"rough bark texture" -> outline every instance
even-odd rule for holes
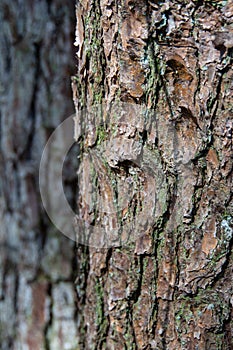
[[[0,7],[0,73],[1,85],[0,112],[1,122],[0,135],[1,139],[0,214],[1,221],[0,238],[0,349],[7,350],[75,349],[77,344],[77,335],[74,281],[75,267],[75,244],[57,232],[45,215],[41,204],[38,186],[38,167],[44,145],[54,128],[65,118],[74,112],[70,84],[70,77],[75,66],[73,45],[75,26],[75,1],[44,0],[40,1],[1,1]],[[65,178],[66,182],[73,181],[71,174]]]
[[[106,222],[103,209],[111,208],[112,229],[118,230],[122,245],[118,242],[110,249],[79,248],[79,263],[78,288],[80,323],[80,349],[194,349],[233,349],[232,277],[233,259],[231,250],[233,241],[232,172],[232,29],[233,1],[140,1],[83,0],[78,2],[76,14],[77,18],[76,39],[78,62],[78,72],[73,84],[74,98],[78,115],[76,131],[82,150],[79,172],[80,189],[79,198],[79,217],[94,227],[92,234],[101,222]],[[124,115],[115,116],[111,103],[120,101],[141,105],[144,112],[135,115],[130,111]],[[92,105],[103,103],[102,114],[85,114],[85,118],[78,112],[83,108],[93,112]],[[116,210],[116,203],[127,193],[133,193],[122,211]],[[134,224],[136,234],[129,244],[128,236],[130,223]],[[141,219],[153,212],[152,219],[140,226]],[[157,201],[149,200],[151,193]]]

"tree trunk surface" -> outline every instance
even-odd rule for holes
[[[77,22],[75,42],[78,60],[78,72],[73,81],[74,100],[77,114],[75,132],[81,148],[79,172],[78,223],[77,239],[81,243],[78,249],[78,283],[79,349],[110,349],[229,350],[233,348],[233,300],[232,296],[233,264],[232,246],[233,238],[232,171],[232,29],[233,1],[138,1],[80,0],[76,9]]]
[[[39,191],[38,174],[41,155],[46,142],[54,128],[74,111],[70,83],[70,77],[75,66],[73,43],[75,27],[75,2],[54,0],[30,1],[8,1],[2,0],[0,6],[0,85],[1,95],[0,100],[1,136],[0,215],[1,226],[0,233],[0,349],[5,350],[40,350],[77,349],[76,293],[73,282],[75,278],[75,243],[63,236],[56,230],[47,217],[41,203]],[[67,183],[73,181],[71,176],[64,179]],[[51,171],[48,166],[48,176]]]

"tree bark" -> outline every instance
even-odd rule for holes
[[[2,1],[0,6],[0,50],[1,104],[0,108],[1,126],[0,130],[1,140],[0,213],[1,220],[0,249],[0,349],[7,350],[75,349],[77,345],[76,309],[75,304],[76,300],[74,284],[76,260],[75,255],[75,244],[60,234],[49,221],[41,204],[38,181],[39,165],[43,149],[48,138],[56,126],[73,112],[73,105],[70,84],[70,77],[75,66],[73,45],[75,26],[75,1],[44,0],[40,1]],[[64,180],[68,183],[74,182],[70,172]],[[69,199],[74,198],[74,192]]]
[[[76,43],[78,62],[78,72],[72,84],[77,115],[76,122],[76,136],[79,141],[81,150],[79,173],[78,221],[80,229],[77,238],[79,242],[88,244],[79,246],[78,302],[80,349],[200,349],[229,349],[233,348],[232,276],[233,259],[232,252],[233,233],[232,202],[232,46],[232,1],[136,1],[80,0],[77,5]]]

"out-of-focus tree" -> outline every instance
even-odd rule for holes
[[[7,350],[75,349],[77,342],[77,335],[74,281],[75,261],[75,244],[60,234],[48,220],[40,200],[38,180],[40,158],[47,139],[55,127],[65,118],[74,112],[70,79],[75,67],[73,44],[75,28],[75,2],[55,0],[47,1],[14,0],[10,2],[2,0],[0,6],[0,150],[1,154],[0,163],[1,168],[0,179],[0,294],[0,349]],[[64,182],[71,183],[73,180],[69,173]]]

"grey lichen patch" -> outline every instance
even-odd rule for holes
[[[199,344],[203,342],[206,338],[213,340],[216,346],[220,346],[219,341],[222,341],[223,335],[224,333],[221,326],[222,322],[228,318],[229,314],[227,303],[223,301],[221,295],[209,289],[205,291],[200,290],[194,298],[186,297],[179,297],[176,301],[175,313],[176,327],[178,334],[179,342],[184,343],[189,341],[190,337],[193,339],[194,343]],[[201,332],[204,328],[205,333]],[[216,347],[220,349],[222,347]]]
[[[228,215],[221,221],[221,228],[223,232],[223,236],[225,239],[225,240],[229,242],[232,239],[233,235],[233,220],[232,216]]]
[[[211,258],[211,264],[217,263],[220,260],[225,261],[226,257],[226,256],[229,252],[230,246],[233,236],[233,230],[232,225],[233,227],[233,221],[231,216],[229,215],[224,218],[220,223],[218,239],[218,245],[214,251],[213,252]]]

